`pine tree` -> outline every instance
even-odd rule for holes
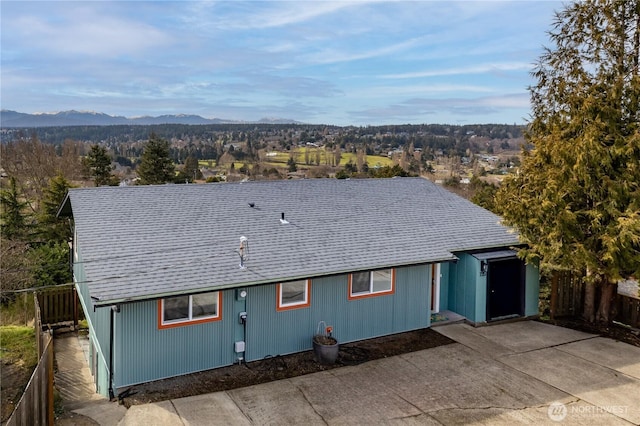
[[[293,152],[287,162],[288,170],[290,172],[296,172],[297,170],[297,166],[294,157],[294,155]]]
[[[93,145],[90,150],[86,159],[86,163],[90,170],[90,172],[96,186],[102,186],[111,184],[112,180],[111,172],[112,168],[111,164],[112,160],[105,148],[99,145]]]
[[[137,172],[142,184],[146,185],[151,184],[162,184],[174,181],[175,173],[175,167],[173,162],[170,157],[169,146],[169,142],[155,135],[155,133],[151,133],[148,141],[145,146],[141,159],[141,164],[137,167]]]
[[[532,74],[537,83],[530,88],[533,114],[526,136],[533,149],[525,152],[519,174],[505,181],[497,196],[497,205],[507,224],[514,225],[520,233],[522,241],[530,246],[529,256],[540,256],[545,263],[560,268],[587,272],[587,286],[584,315],[587,321],[611,322],[611,301],[615,295],[616,281],[631,274],[640,274],[640,77],[638,71],[640,48],[640,0],[590,0],[572,4],[557,14],[550,36],[556,48],[545,50]],[[597,285],[602,289],[599,304],[595,299]]]
[[[198,161],[194,156],[189,155],[185,160],[184,166],[183,168],[185,176],[191,181],[199,179],[202,179],[202,174],[200,170]]]
[[[19,238],[25,234],[27,225],[24,211],[28,204],[22,199],[18,189],[16,179],[12,176],[9,180],[9,187],[0,191],[0,203],[1,207],[0,218],[0,233],[2,237],[8,239]]]
[[[71,236],[71,228],[66,220],[58,218],[57,214],[60,207],[65,198],[68,191],[72,186],[61,174],[49,180],[49,186],[45,189],[38,217],[38,225],[40,237],[46,241],[66,244]]]

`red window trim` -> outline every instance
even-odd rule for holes
[[[159,299],[157,304],[158,318],[158,329],[166,329],[199,324],[218,321],[222,320],[222,292],[218,290],[218,312],[217,316],[213,317],[191,320],[178,321],[169,323],[163,324],[163,299]]]
[[[276,286],[276,311],[280,312],[285,311],[296,309],[306,308],[310,307],[311,301],[311,280],[307,278],[306,282],[307,290],[306,288],[307,294],[307,301],[304,303],[289,305],[281,306],[281,287],[282,283],[278,283]]]
[[[391,288],[390,290],[372,293],[366,293],[355,295],[352,294],[352,275],[354,274],[349,274],[348,279],[348,300],[354,300],[366,298],[390,295],[395,293],[395,288],[396,272],[395,268],[387,268],[391,270]],[[369,273],[374,272],[372,271],[368,271]]]

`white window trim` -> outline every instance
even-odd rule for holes
[[[376,270],[364,271],[360,271],[356,273],[360,273],[367,272],[369,275],[369,290],[363,292],[353,293],[353,272],[349,278],[349,299],[355,299],[365,297],[380,295],[393,294],[395,291],[395,268],[387,268],[390,272],[390,288],[386,290],[373,291],[373,274]]]
[[[289,284],[287,282],[278,284],[278,291],[277,310],[285,310],[295,308],[309,307],[310,303],[311,279],[307,279],[305,280],[296,280],[299,281],[305,281],[304,301],[295,302],[283,303],[283,285]]]
[[[193,316],[192,301],[193,303],[193,295],[188,295],[189,299],[188,310],[189,314],[188,318],[184,318],[171,320],[164,320],[164,308],[165,298],[161,299],[160,308],[161,322],[160,326],[168,326],[178,324],[186,324],[193,323],[206,322],[210,320],[220,319],[221,309],[221,299],[220,294],[217,290],[216,292],[210,292],[215,294],[217,299],[216,311],[215,315],[200,316],[195,318]]]

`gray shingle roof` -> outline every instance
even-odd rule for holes
[[[340,180],[330,179],[185,185],[139,186],[71,189],[61,211],[72,209],[82,258],[91,295],[98,305],[159,297],[182,293],[342,273],[358,270],[450,260],[454,258],[453,252],[518,244],[517,235],[499,223],[499,217],[422,178],[395,178],[390,179]],[[240,269],[238,251],[241,235],[248,238],[250,256],[244,269]],[[288,224],[280,223],[281,213],[285,213]]]

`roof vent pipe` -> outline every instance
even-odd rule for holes
[[[283,212],[282,211],[281,216],[280,222],[283,224],[287,224],[290,223],[286,220],[285,219],[285,213]]]

